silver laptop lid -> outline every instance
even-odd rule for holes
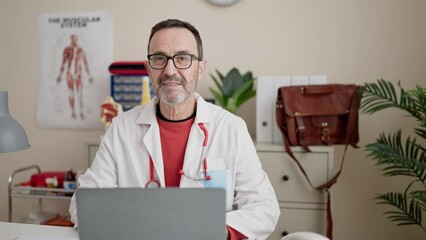
[[[225,217],[225,190],[218,188],[162,188],[158,189],[126,188],[111,188],[107,189],[77,189],[76,194],[77,214],[80,240],[134,240],[138,239],[155,240],[165,240],[169,239],[180,240],[190,240],[194,239],[212,240],[225,239],[226,228]]]

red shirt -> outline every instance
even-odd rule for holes
[[[180,122],[173,122],[167,121],[157,118],[159,125],[164,169],[165,183],[166,187],[179,187],[181,176],[179,173],[183,166],[185,152],[190,130],[195,118],[191,118],[187,120]]]

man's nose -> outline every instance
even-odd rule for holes
[[[167,73],[169,73],[171,75],[170,73],[174,73],[177,72],[177,68],[175,66],[173,62],[173,59],[171,58],[167,60],[167,63],[165,69],[164,67],[164,72]]]

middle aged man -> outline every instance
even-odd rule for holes
[[[158,23],[152,29],[148,45],[148,60],[146,64],[156,96],[148,105],[136,107],[114,118],[105,135],[92,165],[79,179],[79,187],[99,188],[110,187],[178,187],[185,188],[222,187],[226,189],[226,219],[228,239],[265,239],[275,228],[280,212],[275,193],[267,176],[263,170],[245,123],[242,119],[215,105],[208,103],[195,91],[198,81],[202,79],[206,68],[206,62],[203,57],[202,43],[199,32],[189,23],[174,19],[170,19]],[[75,203],[73,198],[70,208],[73,223],[77,221]],[[207,143],[204,150],[203,143]]]

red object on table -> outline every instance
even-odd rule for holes
[[[58,188],[63,188],[63,182],[66,172],[58,171],[53,171],[51,172],[42,172],[37,174],[33,174],[31,177],[30,182],[32,187],[44,187],[46,186],[45,181],[46,178],[52,178],[56,177],[58,181]]]
[[[69,216],[59,216],[58,214],[58,216],[43,223],[41,224],[44,225],[58,226],[69,227],[73,227],[74,225],[71,221]]]

